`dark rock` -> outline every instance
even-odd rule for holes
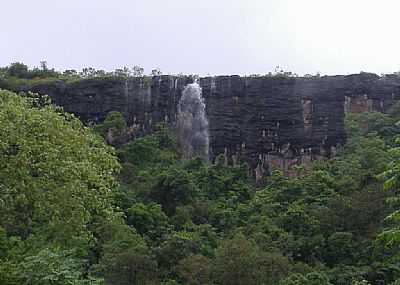
[[[303,77],[254,77],[222,76],[201,78],[199,82],[202,87],[210,131],[210,152],[212,160],[219,154],[224,154],[228,163],[247,162],[260,176],[265,170],[277,168],[290,172],[290,165],[302,163],[306,164],[313,160],[334,155],[336,147],[345,142],[344,118],[345,110],[352,112],[362,112],[370,110],[385,111],[396,101],[400,99],[400,78],[396,76],[380,77],[374,74],[362,73],[345,76]],[[118,111],[122,113],[138,137],[151,131],[154,125],[160,122],[167,122],[173,126],[176,121],[178,103],[184,86],[194,80],[190,77],[158,76],[151,78],[98,78],[81,80],[70,83],[59,81],[48,84],[40,84],[30,88],[31,91],[49,95],[57,105],[63,106],[66,111],[74,113],[84,121],[101,122],[110,111]]]

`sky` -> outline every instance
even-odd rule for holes
[[[43,60],[58,70],[92,67],[110,71],[124,66],[131,67],[137,65],[143,67],[147,74],[153,69],[158,68],[165,74],[197,74],[204,75],[241,74],[264,74],[274,71],[276,67],[299,74],[347,74],[361,72],[388,73],[400,71],[400,0],[201,0],[0,0],[0,67],[17,61],[36,67]]]

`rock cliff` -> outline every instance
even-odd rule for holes
[[[385,111],[400,97],[400,78],[396,76],[380,77],[374,74],[363,73],[345,76],[303,77],[255,77],[221,76],[200,78],[199,82],[202,88],[210,130],[210,154],[212,159],[220,154],[224,155],[227,163],[234,164],[240,161],[246,161],[255,172],[258,179],[266,171],[279,168],[289,173],[292,165],[301,163],[306,164],[313,160],[334,155],[337,147],[345,142],[344,117],[345,112],[362,112],[370,110]],[[85,121],[102,121],[110,110],[121,111],[137,137],[150,132],[153,126],[159,122],[166,122],[174,126],[177,118],[177,106],[184,86],[193,81],[191,77],[159,76],[151,78],[99,78],[87,79],[71,82],[58,81],[36,85],[28,88],[21,86],[20,90],[29,90],[42,94],[48,94],[57,105],[63,106],[66,111],[74,113]]]

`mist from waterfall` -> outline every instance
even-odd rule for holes
[[[202,96],[202,89],[198,83],[193,83],[187,85],[184,89],[180,100],[178,106],[177,131],[178,142],[184,159],[189,159],[195,157],[199,157],[205,161],[208,161],[209,157],[209,140],[208,121],[206,116],[204,99]]]

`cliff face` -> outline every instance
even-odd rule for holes
[[[233,164],[239,161],[246,161],[260,178],[266,170],[279,169],[290,172],[290,166],[301,163],[306,164],[312,160],[334,155],[337,146],[345,142],[344,119],[345,111],[360,112],[371,110],[386,111],[400,96],[400,78],[395,76],[380,77],[376,75],[363,73],[349,76],[332,76],[305,78],[223,76],[201,78],[199,82],[202,88],[210,130],[210,154],[212,159],[223,153],[227,162]],[[30,88],[31,91],[49,95],[57,105],[63,106],[66,111],[74,113],[85,121],[102,121],[108,112],[114,110],[123,113],[136,136],[151,132],[152,126],[159,122],[167,122],[174,126],[177,116],[177,106],[184,86],[193,80],[189,77],[159,76],[151,79],[135,78],[126,80],[121,78],[93,79],[80,80],[74,83],[56,82],[52,84],[43,84]]]

